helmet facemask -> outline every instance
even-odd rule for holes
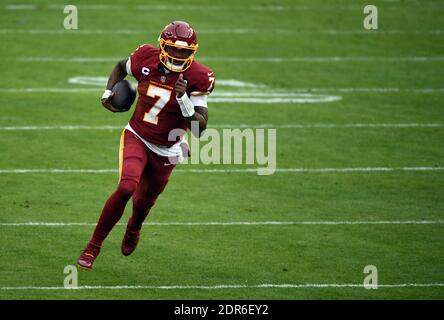
[[[161,62],[165,67],[171,71],[176,72],[182,72],[188,69],[191,65],[193,61],[198,46],[197,44],[189,45],[184,41],[176,40],[174,43],[170,40],[166,40],[161,37],[159,39],[160,53],[159,57]]]

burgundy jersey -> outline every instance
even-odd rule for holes
[[[171,130],[178,128],[187,130],[186,123],[176,99],[176,95],[174,87],[180,73],[172,72],[166,73],[163,68],[159,59],[159,49],[147,44],[137,48],[130,56],[131,72],[134,77],[138,82],[138,98],[135,110],[130,120],[129,124],[137,133],[142,138],[154,144],[170,147],[181,139],[179,136],[175,141],[169,141],[168,136]],[[214,84],[214,73],[207,67],[195,61],[192,64],[183,74],[183,78],[188,81],[187,92],[189,96],[194,95],[209,94],[213,90]]]

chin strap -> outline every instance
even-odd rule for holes
[[[190,99],[186,93],[184,93],[181,98],[177,97],[176,98],[176,99],[181,109],[182,115],[185,117],[189,117],[193,116],[195,112],[193,103],[192,103]]]

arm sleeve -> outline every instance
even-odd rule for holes
[[[195,107],[198,106],[208,108],[207,102],[208,96],[208,94],[203,94],[205,95],[191,95],[190,98],[191,101]]]
[[[133,76],[131,68],[131,56],[130,56],[127,61],[126,66],[126,71],[128,75]]]

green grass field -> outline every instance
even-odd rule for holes
[[[136,1],[74,1],[79,9],[79,30],[63,30],[63,2],[50,1],[20,2],[5,0],[0,6],[0,186],[0,299],[444,299],[444,26],[442,1],[374,1],[379,13],[379,30],[368,31],[363,28],[363,8],[368,2],[359,0],[215,1],[192,0],[172,2]],[[217,77],[213,100],[209,102],[210,127],[257,127],[263,125],[277,129],[277,169],[295,169],[261,177],[251,172],[204,172],[208,169],[248,169],[257,165],[180,165],[146,221],[137,251],[130,257],[121,256],[120,245],[131,206],[107,240],[92,272],[79,271],[79,290],[63,290],[64,266],[73,264],[90,237],[104,203],[115,187],[119,176],[115,171],[103,173],[63,172],[70,169],[118,169],[119,136],[131,113],[111,114],[98,103],[105,86],[69,83],[73,77],[107,77],[118,59],[126,58],[141,43],[156,43],[159,31],[171,20],[186,20],[196,28],[200,45],[196,59],[212,67]],[[295,98],[300,92],[340,98],[332,102],[305,103],[287,100],[265,104],[268,94]],[[376,290],[363,289],[364,266],[376,265],[380,287]],[[249,102],[233,99],[235,94],[263,95],[264,102]],[[249,84],[251,88],[229,86],[229,79]],[[357,171],[324,170],[329,169],[371,168]],[[247,221],[254,224],[221,224]],[[53,222],[66,223],[58,226],[43,224]],[[281,224],[257,224],[270,220]],[[303,173],[298,169],[321,169]],[[29,222],[40,222],[44,225],[25,225]]]

